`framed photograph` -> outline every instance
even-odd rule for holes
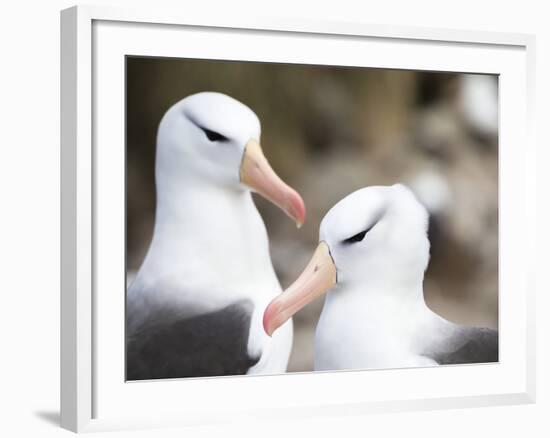
[[[534,37],[527,35],[380,26],[369,24],[222,17],[78,6],[61,12],[62,154],[61,426],[77,432],[184,425],[219,424],[250,419],[287,418],[526,403],[534,402],[534,308],[531,270],[534,239],[534,146],[532,136]]]

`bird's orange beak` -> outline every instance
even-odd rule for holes
[[[290,217],[295,221],[299,228],[305,222],[305,208],[303,200],[298,193],[284,182],[273,170],[264,155],[260,145],[256,140],[250,139],[246,145],[240,169],[240,181],[265,198],[280,208]]]
[[[297,280],[282,293],[270,302],[265,311],[263,318],[263,326],[266,333],[271,336],[276,329],[282,325],[297,312],[302,308],[335,285],[337,280],[336,268],[328,246],[325,241],[321,241],[308,264]]]

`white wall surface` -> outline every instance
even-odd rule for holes
[[[45,437],[70,435],[57,427],[59,395],[59,124],[59,9],[74,5],[71,1],[54,0],[48,1],[28,0],[21,2],[3,2],[0,11],[0,206],[0,412],[0,435],[8,437]],[[550,20],[543,1],[527,0],[516,2],[465,0],[450,2],[419,0],[356,1],[342,0],[328,2],[287,0],[264,2],[244,0],[191,2],[181,1],[154,1],[158,7],[199,7],[227,14],[273,15],[283,17],[353,21],[467,29],[534,33],[537,37],[537,140],[539,144],[538,173],[538,275],[537,279],[538,347],[538,399],[535,405],[338,418],[313,419],[288,423],[226,427],[222,431],[209,427],[187,430],[172,430],[110,433],[108,437],[137,436],[241,436],[273,437],[288,436],[436,436],[440,437],[523,436],[535,437],[550,436],[550,384],[549,379],[550,339],[550,285],[547,277],[549,257],[545,249],[549,244],[549,172],[545,169],[549,163],[550,35]],[[154,2],[129,1],[96,1],[100,4],[140,5]]]

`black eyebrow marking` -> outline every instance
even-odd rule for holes
[[[185,111],[183,111],[183,115],[188,119],[195,125],[204,132],[208,139],[213,142],[226,142],[230,140],[227,137],[215,131],[206,128],[197,122],[197,121],[192,115]]]
[[[370,231],[380,222],[383,217],[385,213],[385,210],[381,212],[380,213],[372,225],[371,225],[364,230],[348,238],[343,240],[342,243],[347,245],[355,243],[360,242],[365,238],[366,234]]]
[[[350,244],[362,241],[367,233],[373,227],[369,227],[369,228],[362,231],[348,238],[343,240],[342,243],[346,244]]]
[[[210,141],[214,141],[223,142],[228,141],[228,138],[219,133],[197,125],[205,134]]]

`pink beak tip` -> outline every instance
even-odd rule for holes
[[[294,191],[290,198],[290,215],[295,219],[297,227],[300,228],[304,224],[306,217],[306,211],[304,201],[298,193]]]
[[[263,316],[263,327],[266,334],[271,337],[272,333],[269,328],[270,327],[270,323],[273,312],[273,310],[271,304],[266,308],[266,309]]]
[[[276,296],[269,304],[266,308],[264,312],[263,319],[263,327],[266,334],[271,337],[274,332],[280,327],[279,314],[281,309],[281,305]]]

